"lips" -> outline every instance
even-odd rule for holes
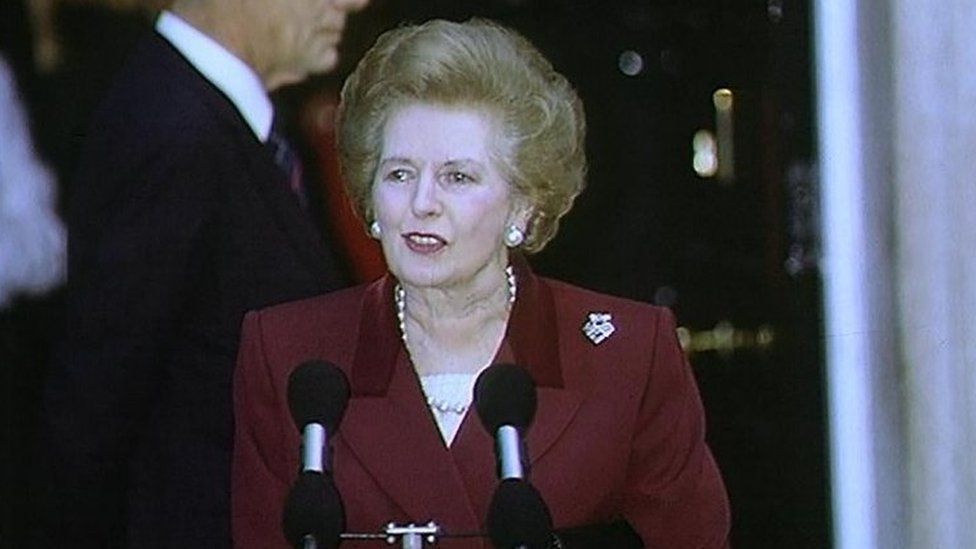
[[[438,252],[447,245],[447,241],[439,235],[428,233],[411,232],[402,235],[407,247],[412,251],[423,254],[430,254]]]

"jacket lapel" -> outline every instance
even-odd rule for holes
[[[487,515],[488,507],[498,481],[493,436],[486,431],[480,421],[475,410],[471,410],[464,419],[450,451],[450,455],[459,472],[475,515],[482,522]],[[529,480],[531,480],[531,468],[558,439],[576,413],[582,400],[577,392],[559,388],[537,387],[538,409],[535,420],[529,429],[526,441],[530,460]],[[496,362],[512,362],[512,359],[500,359]]]
[[[311,272],[320,280],[328,280],[332,278],[325,247],[320,235],[310,218],[287,187],[286,176],[275,164],[271,153],[256,137],[228,98],[190,65],[165,39],[153,33],[154,44],[170,57],[176,70],[184,72],[186,82],[199,88],[198,96],[202,98],[223,123],[233,126],[235,134],[241,136],[242,144],[241,150],[247,151],[246,158],[248,173],[254,174],[251,180],[258,194],[266,204],[277,225]]]
[[[422,523],[432,520],[442,525],[471,532],[479,530],[481,521],[470,504],[465,486],[448,449],[444,445],[429,414],[405,355],[401,354],[386,397],[353,395],[341,431],[347,445],[364,468],[375,480],[377,485],[401,508],[411,521]]]
[[[477,532],[483,519],[472,508],[460,473],[442,440],[422,395],[422,391],[398,336],[392,304],[393,281],[388,277],[382,282],[374,285],[367,291],[360,322],[359,339],[350,377],[352,396],[340,432],[351,452],[381,488],[411,520],[420,523],[433,520],[442,525],[451,525],[459,533]]]
[[[472,407],[464,418],[450,450],[451,457],[462,479],[469,503],[479,524],[483,524],[487,515],[488,505],[493,494],[497,481],[494,440],[486,431],[478,418],[476,410]]]
[[[582,401],[582,394],[564,386],[563,365],[560,359],[560,343],[554,299],[550,288],[540,279],[533,275],[522,258],[513,258],[518,284],[518,293],[502,345],[495,356],[494,363],[513,363],[526,368],[537,385],[537,413],[525,439],[530,461],[529,476],[531,481],[531,465],[537,462],[555,443],[574,417]],[[497,483],[497,467],[494,446],[494,436],[485,430],[475,410],[470,410],[463,422],[450,452],[460,473],[476,516],[483,521],[487,514],[489,504]]]
[[[536,462],[549,450],[572,420],[579,408],[583,395],[576,389],[566,384],[566,369],[575,366],[571,354],[560,351],[562,346],[554,296],[552,290],[546,282],[532,273],[522,256],[514,256],[512,262],[515,267],[518,284],[518,294],[506,334],[506,340],[510,343],[515,362],[528,370],[536,383],[538,408],[533,424],[529,428],[526,442],[532,463]]]
[[[254,152],[251,156],[251,173],[255,174],[254,184],[259,194],[266,203],[273,218],[303,262],[320,280],[329,276],[326,251],[320,235],[316,229],[309,215],[300,205],[293,193],[287,188],[286,175],[275,165],[270,152],[255,139],[254,144]]]
[[[361,313],[356,354],[350,374],[352,397],[340,432],[356,458],[389,496],[414,522],[432,520],[471,532],[481,529],[497,480],[493,437],[485,431],[473,408],[466,416],[450,449],[446,448],[425,403],[420,386],[399,337],[393,305],[394,280],[389,276],[367,289]],[[538,411],[526,439],[531,463],[535,463],[550,449],[573,419],[584,399],[581,391],[565,385],[556,310],[553,293],[545,282],[532,274],[523,261],[515,260],[519,291],[503,343],[496,356],[495,362],[512,362],[527,368],[537,385]]]

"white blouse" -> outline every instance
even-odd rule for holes
[[[451,445],[463,420],[473,401],[473,389],[476,379],[476,374],[452,373],[418,376],[429,407],[436,421],[443,439],[448,447]]]

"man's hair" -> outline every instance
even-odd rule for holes
[[[434,20],[418,25],[404,26],[382,34],[343,86],[338,119],[338,146],[347,195],[364,222],[372,221],[371,189],[381,151],[385,124],[401,107],[417,104],[473,109],[486,115],[496,137],[490,157],[515,194],[525,199],[533,212],[523,248],[529,254],[541,250],[557,231],[559,220],[568,210],[585,185],[585,118],[581,100],[564,76],[560,75],[533,45],[516,32],[481,18],[462,23]]]

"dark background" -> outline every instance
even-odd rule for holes
[[[705,347],[690,353],[708,415],[709,440],[730,492],[733,516],[732,543],[736,548],[823,548],[831,545],[825,419],[815,196],[809,6],[807,0],[478,0],[376,0],[350,21],[340,70],[275,95],[284,111],[299,112],[310,96],[335,89],[378,33],[402,20],[421,21],[435,16],[459,20],[475,15],[496,19],[527,35],[578,88],[587,109],[589,186],[563,223],[558,237],[532,261],[538,271],[602,291],[673,307],[681,325]],[[31,68],[30,28],[20,0],[6,0],[0,11],[0,49],[15,68],[40,150],[60,177],[62,198],[71,192],[70,178],[91,110],[136,37],[151,25],[150,17],[137,11],[119,13],[81,3],[59,8],[57,19],[67,54],[57,71],[40,75]],[[0,547],[18,547],[29,520],[29,478],[40,473],[29,466],[37,401],[50,345],[58,336],[61,297],[56,293],[45,298],[22,299],[0,315],[0,401],[3,407],[0,437]],[[735,179],[726,182],[700,177],[692,170],[692,135],[699,129],[715,130],[714,90],[728,87],[735,94]],[[729,323],[745,343],[733,349],[709,350],[706,339],[719,322]],[[630,77],[617,64],[625,51],[638,54],[643,70]],[[769,345],[750,345],[748,339],[762,327],[774,337]]]

